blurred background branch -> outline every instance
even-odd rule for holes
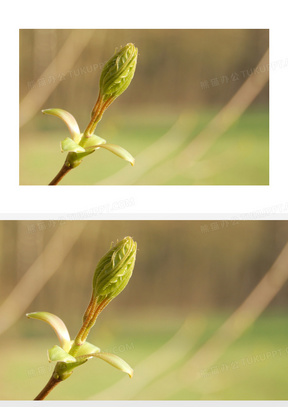
[[[262,75],[256,76],[249,76],[240,88],[224,107],[217,113],[204,129],[202,129],[184,149],[170,162],[159,166],[154,172],[154,177],[163,183],[167,182],[178,174],[185,175],[193,166],[195,178],[199,172],[202,173],[201,167],[195,167],[207,153],[220,137],[222,137],[237,121],[261,92],[269,80],[269,71],[265,70]],[[215,156],[205,161],[206,176],[210,177],[212,173],[216,173],[215,164],[210,161],[215,160]],[[256,72],[261,67],[268,66],[269,60],[269,51],[267,50],[255,68]],[[222,153],[220,160],[224,165],[232,159],[233,161],[233,155],[228,151],[227,157]],[[200,174],[200,180],[204,179]]]
[[[185,362],[192,348],[204,332],[205,324],[202,318],[197,319],[195,318],[191,319],[188,317],[172,337],[154,352],[147,357],[135,367],[138,374],[134,377],[133,386],[129,385],[126,380],[119,380],[117,383],[101,392],[93,395],[90,399],[113,399],[116,394],[118,399],[129,400],[137,398],[138,394],[151,384],[157,386],[158,382],[163,380],[163,376],[166,377],[167,372],[175,369],[179,363]],[[172,395],[175,390],[173,388]]]
[[[65,258],[69,254],[85,227],[85,223],[79,223],[75,222],[73,225],[73,233],[66,234],[66,229],[60,227],[56,229],[53,235],[43,250],[28,269],[21,277],[0,307],[0,336],[8,329],[21,317],[27,308],[44,287],[47,282],[59,269]]]
[[[204,373],[211,365],[215,364],[227,349],[244,334],[246,330],[250,328],[283,287],[288,278],[288,243],[287,243],[272,266],[261,280],[245,300],[212,336],[181,368],[178,372],[172,372],[158,382],[154,383],[146,393],[152,400],[155,393],[159,398],[159,392],[162,391],[162,397],[171,397],[177,390],[188,388],[193,384],[195,380],[200,380]]]
[[[63,44],[51,62],[43,71],[35,81],[35,83],[40,83],[48,78],[53,78],[54,72],[65,72],[73,68],[74,65],[91,39],[94,31],[88,30],[84,30],[80,39],[77,30],[72,30]],[[41,87],[41,93],[38,88],[33,86],[33,81],[28,88],[28,91],[21,101],[20,106],[20,127],[25,124],[41,111],[42,107],[52,93],[61,82],[51,79],[49,86],[45,86]],[[35,51],[38,53],[35,58],[36,67],[39,63],[38,59],[42,60],[42,58],[47,59],[45,45],[45,40],[47,36],[47,30],[34,30],[34,40],[37,45]],[[41,40],[37,40],[39,36]],[[21,66],[24,70],[26,68]]]
[[[136,158],[137,160],[137,167],[136,165],[132,172],[130,168],[126,166],[111,176],[100,181],[99,184],[121,184],[124,178],[128,184],[137,184],[137,181],[142,178],[148,173],[164,161],[167,162],[171,155],[173,156],[180,149],[190,136],[191,130],[195,124],[195,119],[192,113],[183,112],[167,132],[138,154]],[[153,175],[154,181],[158,181],[154,177],[156,175]]]

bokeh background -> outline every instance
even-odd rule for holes
[[[84,160],[80,167],[68,174],[60,184],[191,185],[267,185],[269,181],[269,111],[268,64],[269,30],[238,29],[196,30],[42,30],[20,30],[20,185],[48,184],[61,168],[65,158],[59,147],[60,141],[69,135],[64,123],[59,119],[41,114],[42,109],[57,107],[67,110],[75,116],[82,132],[88,123],[90,114],[98,95],[98,83],[103,65],[112,56],[115,49],[129,42],[135,43],[139,50],[137,69],[131,85],[107,110],[95,132],[111,143],[118,144],[127,149],[136,159],[135,168],[102,148]]]
[[[1,378],[0,399],[33,399],[45,385],[52,372],[52,366],[48,363],[46,351],[58,341],[52,329],[42,322],[26,319],[25,312],[48,311],[56,314],[64,320],[73,338],[77,332],[90,297],[93,273],[97,263],[110,247],[111,243],[130,235],[138,244],[136,264],[133,275],[126,289],[102,312],[88,339],[103,350],[118,354],[134,368],[133,380],[100,360],[93,360],[77,369],[69,379],[54,389],[49,399],[179,400],[226,400],[287,399],[288,330],[287,297],[288,260],[287,251],[288,221],[66,221],[62,221],[1,221],[0,226],[0,338]]]

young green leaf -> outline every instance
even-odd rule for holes
[[[70,138],[68,137],[61,142],[61,151],[64,152],[74,152],[78,153],[85,152],[85,149],[78,144]]]
[[[133,375],[133,369],[122,359],[118,356],[110,353],[102,352],[98,352],[100,353],[93,354],[93,356],[103,360],[105,361],[114,367],[129,375],[131,379]]]
[[[45,114],[53,115],[62,119],[67,126],[71,135],[72,138],[77,144],[80,140],[80,132],[78,124],[76,120],[73,115],[69,113],[69,112],[59,108],[51,108],[53,109],[48,109],[42,110],[42,113]]]
[[[106,144],[108,143],[98,146],[108,150],[116,155],[121,158],[127,161],[133,166],[134,166],[135,160],[133,156],[126,150],[120,146],[112,144]]]
[[[68,363],[71,362],[76,362],[76,359],[57,345],[55,345],[50,349],[48,351],[48,358],[49,362],[60,361]]]
[[[66,326],[64,322],[57,316],[51,313],[47,312],[35,312],[33,313],[29,313],[25,315],[29,318],[37,319],[48,323],[54,330],[60,342],[61,346],[64,350],[69,350],[70,346],[70,336]]]

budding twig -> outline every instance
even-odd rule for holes
[[[132,274],[135,262],[137,245],[131,237],[126,237],[109,250],[101,259],[96,268],[93,279],[92,288],[92,296],[84,315],[82,326],[73,342],[71,341],[69,333],[63,321],[55,315],[47,312],[37,312],[25,314],[28,318],[37,319],[49,323],[57,335],[61,346],[55,345],[48,351],[48,356],[49,362],[57,362],[52,375],[48,382],[41,392],[36,396],[35,400],[43,400],[58,383],[69,378],[75,368],[85,363],[92,358],[100,358],[115,367],[132,377],[133,373],[133,369],[123,360],[116,355],[100,351],[98,347],[85,341],[91,329],[94,325],[98,316],[111,300],[115,298],[126,286]]]
[[[91,154],[99,147],[103,147],[120,157],[134,165],[134,158],[125,150],[121,147],[110,144],[106,144],[106,140],[99,137],[94,134],[97,125],[101,119],[105,111],[113,101],[125,91],[130,84],[135,72],[138,54],[138,50],[133,44],[129,43],[118,51],[104,66],[101,74],[99,86],[99,94],[95,105],[92,112],[90,121],[82,135],[76,120],[70,113],[62,109],[48,109],[41,111],[45,114],[50,114],[61,118],[67,126],[72,138],[66,138],[61,144],[62,152],[68,152],[64,165],[56,176],[48,185],[57,185],[70,170],[80,165],[84,157]]]

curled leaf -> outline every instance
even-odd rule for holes
[[[59,317],[51,313],[47,312],[36,312],[32,313],[29,313],[25,315],[29,318],[37,319],[48,323],[54,330],[60,342],[61,346],[63,349],[68,351],[70,348],[70,336],[65,324]]]
[[[122,359],[118,356],[114,354],[104,352],[100,352],[95,354],[90,355],[101,359],[105,361],[114,367],[129,375],[131,379],[133,375],[133,369]]]
[[[98,146],[106,149],[123,159],[129,162],[130,162],[131,165],[134,166],[135,160],[133,156],[126,150],[120,146],[112,144],[102,144]]]
[[[42,113],[45,114],[53,115],[63,120],[67,126],[73,140],[77,143],[80,141],[80,132],[78,124],[76,120],[73,115],[66,111],[62,109],[56,108],[51,108],[53,109],[48,109],[42,110]]]

